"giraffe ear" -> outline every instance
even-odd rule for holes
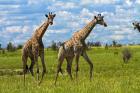
[[[95,19],[98,19],[96,18],[98,17],[94,16]]]
[[[55,17],[57,15],[55,14],[52,16]]]
[[[135,24],[133,23],[132,23],[133,25]]]
[[[47,13],[45,16],[48,17]]]

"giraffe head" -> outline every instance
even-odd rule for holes
[[[52,12],[48,12],[50,13],[45,15],[48,19],[49,24],[52,25],[53,24],[53,20],[56,15],[57,14],[52,14]]]
[[[132,23],[134,27],[134,29],[136,29],[140,27],[140,23],[138,22],[134,22]]]
[[[94,16],[94,18],[97,22],[97,24],[104,25],[106,28],[107,26],[107,25],[105,21],[104,20],[104,16],[101,16],[101,14],[96,15],[98,16]]]

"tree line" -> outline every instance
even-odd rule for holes
[[[2,44],[0,44],[0,49],[4,54],[5,51],[12,52],[13,52],[19,49],[22,49],[23,45],[20,44],[16,46],[17,45],[15,45],[11,42],[9,42],[6,47],[7,48],[2,48]],[[59,47],[64,43],[62,42],[58,42],[52,41],[50,45],[50,46],[47,47],[47,49],[50,49],[55,51],[59,49]],[[87,42],[87,46],[88,48],[95,47],[99,47],[103,46],[101,42],[100,41],[94,42],[89,41]],[[107,43],[104,45],[106,50],[107,49],[109,48],[107,47],[120,47],[123,45],[119,43],[118,42],[114,40],[113,39],[112,44],[107,44]],[[130,44],[128,45],[137,45],[134,43]]]

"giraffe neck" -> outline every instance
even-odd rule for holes
[[[81,40],[85,40],[88,36],[92,30],[95,26],[97,22],[96,18],[95,20],[94,18],[92,21],[87,24],[84,28],[79,31],[80,37],[79,39]]]
[[[49,25],[49,21],[48,20],[44,22],[36,31],[34,36],[38,38],[38,39],[42,39],[43,36],[46,31],[46,29],[47,29]]]

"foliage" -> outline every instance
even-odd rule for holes
[[[1,48],[2,44],[0,44],[0,50],[3,49]]]
[[[16,47],[11,43],[13,42],[9,42],[7,45],[7,50],[10,52],[16,51]]]
[[[19,44],[17,47],[17,49],[22,49],[23,45]]]
[[[130,59],[132,56],[132,54],[128,48],[125,48],[122,52],[122,56],[124,63],[127,63]]]
[[[89,42],[88,40],[87,45],[87,46],[92,47],[90,46],[100,47],[101,46],[101,42],[97,41],[98,42]]]
[[[106,51],[108,48],[108,44],[106,42],[105,47]]]
[[[113,47],[116,47],[117,43],[114,39],[112,42]]]
[[[52,42],[51,46],[50,46],[52,50],[56,51],[57,50],[57,46],[56,42],[52,41]]]

